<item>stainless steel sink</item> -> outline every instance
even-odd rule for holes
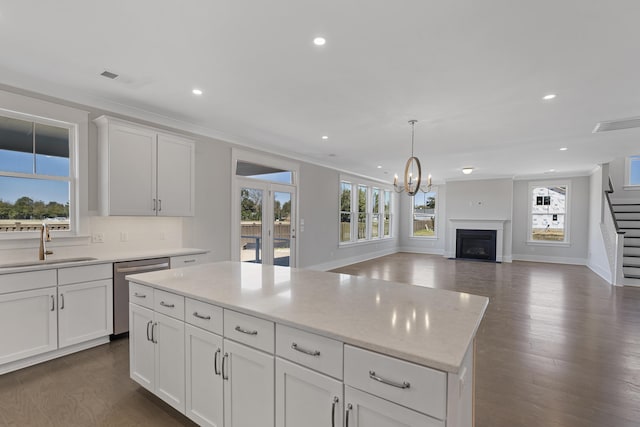
[[[14,268],[34,266],[55,264],[68,263],[97,260],[97,258],[89,257],[77,257],[75,258],[66,258],[46,260],[30,261],[1,264],[0,263],[0,268]]]

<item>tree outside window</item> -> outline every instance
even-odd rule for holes
[[[429,192],[427,193],[419,192],[413,196],[412,221],[412,237],[434,237],[436,234],[436,198],[437,196],[435,192]]]

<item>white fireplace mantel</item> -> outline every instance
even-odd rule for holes
[[[504,252],[503,237],[504,225],[509,219],[477,219],[455,218],[449,218],[448,243],[448,258],[456,258],[456,236],[458,228],[459,229],[492,230],[496,230],[496,262],[503,262]]]

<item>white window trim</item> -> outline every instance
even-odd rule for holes
[[[338,200],[341,195],[341,183],[347,183],[351,185],[351,240],[347,242],[340,242],[341,233],[340,224],[341,205],[339,200],[338,207],[337,221],[338,225],[338,247],[345,247],[363,245],[374,243],[380,243],[394,239],[393,227],[394,215],[393,216],[394,197],[394,193],[391,188],[378,182],[365,180],[350,176],[344,175],[339,176],[338,191]],[[359,213],[358,208],[359,194],[358,192],[359,186],[367,186],[366,230],[366,238],[362,239],[358,239],[358,217]],[[378,189],[380,193],[379,220],[379,237],[373,238],[371,236],[370,224],[372,213],[372,207],[371,202],[374,187]],[[384,236],[384,191],[390,191],[389,216],[389,236]]]
[[[632,156],[627,156],[625,159],[625,173],[623,189],[626,190],[640,190],[640,185],[636,185],[630,184],[631,175],[630,171],[631,159],[636,157],[640,158],[640,155],[630,155]]]
[[[415,204],[414,201],[414,196],[408,198],[409,200],[409,208],[410,213],[409,220],[409,239],[420,241],[433,241],[438,240],[439,229],[440,225],[440,219],[438,214],[439,204],[438,186],[433,186],[430,192],[435,193],[436,200],[435,201],[436,203],[434,212],[435,220],[434,224],[435,230],[434,236],[413,236],[413,212]]]
[[[525,242],[526,245],[535,246],[569,247],[571,246],[570,235],[570,230],[571,222],[570,218],[571,202],[571,187],[569,182],[549,181],[543,181],[539,182],[529,182],[528,191],[527,195],[528,199],[528,206],[527,219],[528,225],[527,230],[527,238]],[[565,186],[567,190],[565,204],[565,240],[561,241],[545,241],[533,240],[531,239],[532,233],[532,190],[536,187],[549,187],[552,186]]]
[[[71,226],[69,231],[51,231],[54,241],[60,239],[67,240],[66,244],[58,241],[51,246],[65,246],[69,244],[73,244],[72,239],[86,241],[88,226],[88,112],[57,104],[4,91],[0,91],[0,115],[8,117],[61,127],[69,128],[70,196],[70,218]],[[39,239],[39,232],[10,232],[0,234],[0,241],[23,241],[14,247],[25,248],[33,247],[33,239]],[[3,172],[3,176],[17,175]],[[51,179],[60,180],[61,177],[51,177]],[[41,177],[47,179],[47,175]]]

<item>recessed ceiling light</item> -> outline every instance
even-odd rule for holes
[[[560,148],[560,151],[566,151],[569,149],[567,147],[564,147]]]
[[[378,165],[377,168],[380,169],[383,167],[380,165]]]
[[[327,140],[329,137],[327,135],[323,135],[321,138],[324,140]]]
[[[203,94],[202,90],[198,89],[194,89],[193,88],[192,93],[196,95],[201,95]]]
[[[555,98],[556,98],[557,95],[555,94],[548,94],[543,97],[543,100],[551,100]]]
[[[323,37],[316,37],[315,39],[314,37],[313,43],[317,46],[321,46],[325,45],[326,41],[327,40]]]
[[[555,169],[549,169],[549,172],[555,172]]]
[[[462,170],[463,174],[464,174],[468,175],[472,173],[474,169],[472,168],[474,167],[464,167]]]

